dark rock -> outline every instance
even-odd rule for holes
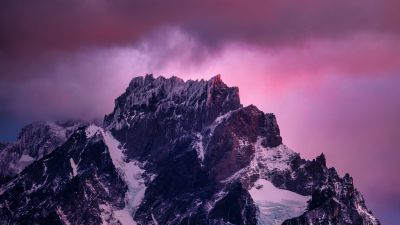
[[[28,125],[23,128],[18,137],[16,142],[5,145],[2,149],[0,147],[0,185],[23,170],[27,166],[45,156],[64,143],[68,138],[79,126],[83,124],[82,122],[73,120],[67,120],[65,121],[58,121],[52,122],[48,121],[42,122],[36,122]]]
[[[354,187],[352,179],[347,173],[342,179],[333,168],[327,168],[324,153],[313,160],[306,160],[282,144],[279,127],[274,114],[261,112],[255,105],[244,107],[240,104],[238,88],[226,86],[218,75],[207,81],[184,81],[176,77],[170,78],[148,76],[133,78],[126,91],[116,99],[114,111],[105,117],[103,128],[92,126],[75,127],[74,123],[57,123],[65,133],[60,139],[50,126],[27,126],[22,132],[17,142],[9,145],[0,145],[3,163],[13,154],[14,161],[19,161],[23,154],[28,155],[34,159],[24,170],[16,171],[13,176],[0,178],[4,184],[0,187],[0,224],[119,224],[123,221],[118,213],[124,212],[125,219],[133,218],[137,224],[169,224],[173,225],[194,224],[241,224],[256,225],[263,215],[249,191],[260,178],[269,181],[276,187],[310,197],[308,207],[303,214],[293,218],[286,218],[285,224],[380,224],[366,207],[363,197]],[[138,188],[139,184],[146,186],[146,190]],[[130,173],[138,168],[142,169],[137,173]]]
[[[101,224],[100,211],[100,204],[108,204],[118,208],[124,208],[123,198],[127,187],[121,179],[116,171],[103,140],[101,136],[96,136],[90,139],[86,139],[84,128],[82,128],[72,135],[65,144],[42,159],[33,163],[13,180],[7,184],[7,189],[0,196],[0,221],[8,221],[7,224],[65,224],[61,215],[65,215],[71,224]],[[71,159],[78,163],[78,174],[74,176],[71,166]]]

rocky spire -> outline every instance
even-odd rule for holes
[[[150,74],[143,77],[137,77],[133,78],[125,92],[115,100],[115,107],[113,112],[105,117],[104,125],[117,130],[127,126],[131,122],[131,118],[141,113],[168,114],[176,119],[191,117],[201,118],[200,123],[210,123],[217,117],[231,111],[241,107],[239,96],[239,91],[237,87],[228,87],[221,79],[220,74],[207,81],[203,80],[191,80],[185,81],[176,77],[166,78],[162,76],[155,78]],[[201,126],[197,123],[196,126]]]

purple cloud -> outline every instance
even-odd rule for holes
[[[0,122],[0,138],[7,137],[23,124],[33,120],[66,118],[71,117],[89,119],[100,118],[112,109],[114,100],[126,87],[132,77],[149,73],[168,76],[175,75],[185,78],[207,78],[219,72],[229,85],[239,86],[243,104],[253,103],[265,111],[276,113],[286,143],[310,159],[322,151],[328,155],[328,164],[336,166],[340,172],[349,172],[354,176],[356,184],[366,195],[367,200],[384,224],[393,224],[400,219],[396,214],[399,210],[400,194],[397,188],[400,182],[393,171],[399,171],[398,134],[400,106],[398,102],[400,79],[400,58],[399,51],[400,30],[399,1],[380,1],[257,1],[252,3],[240,1],[141,1],[109,0],[91,1],[13,1],[5,0],[0,3]]]

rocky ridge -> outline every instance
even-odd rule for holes
[[[69,137],[83,122],[71,120],[64,121],[60,121],[50,122],[52,121],[35,122],[23,127],[15,143],[0,144],[0,184],[3,183],[19,173],[26,167],[35,161],[50,153],[66,141]]]
[[[163,224],[380,224],[366,207],[364,199],[354,186],[350,175],[340,177],[334,168],[327,168],[324,154],[311,161],[302,159],[300,155],[283,144],[276,118],[273,114],[263,112],[253,105],[244,107],[240,104],[238,87],[229,87],[223,83],[219,75],[207,81],[184,81],[176,77],[170,78],[147,76],[134,78],[124,93],[116,99],[114,111],[105,117],[103,126],[81,125],[60,147],[34,162],[0,188],[0,222],[7,224]],[[277,196],[267,197],[272,193]]]

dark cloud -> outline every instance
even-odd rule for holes
[[[307,39],[314,38],[339,38],[350,33],[361,32],[385,32],[397,36],[400,30],[398,13],[394,10],[399,7],[398,1],[318,1],[314,0],[302,1],[197,1],[193,2],[176,0],[168,1],[132,1],[118,0],[114,1],[106,0],[94,1],[88,0],[80,1],[76,0],[66,1],[57,0],[29,1],[10,1],[6,0],[0,3],[0,25],[1,29],[0,48],[3,54],[23,56],[50,51],[65,51],[96,47],[105,47],[131,45],[158,29],[169,26],[177,27],[188,33],[206,46],[217,47],[228,42],[246,42],[274,47],[290,44],[298,44]]]
[[[315,42],[345,40],[350,36],[365,35],[374,35],[378,37],[370,39],[375,42],[381,36],[391,40],[389,44],[371,43],[379,49],[364,53],[372,55],[368,60],[368,65],[363,65],[366,61],[358,52],[353,55],[349,51],[349,60],[343,60],[343,54],[327,54],[320,52],[314,57],[303,56],[311,61],[296,61],[297,55],[287,58],[287,54],[283,54],[283,63],[288,62],[292,65],[305,63],[314,69],[336,67],[354,68],[357,73],[372,70],[375,75],[382,67],[385,72],[396,73],[398,69],[396,59],[397,50],[389,51],[391,43],[399,41],[400,19],[396,10],[400,5],[396,0],[377,1],[373,0],[361,1],[319,1],[315,0],[297,1],[246,1],[208,0],[191,2],[182,0],[160,1],[96,0],[54,0],[28,1],[2,0],[0,4],[0,103],[11,112],[19,112],[31,108],[30,119],[52,115],[83,115],[88,113],[77,112],[71,108],[86,108],[91,98],[78,96],[89,96],[88,92],[95,93],[99,89],[106,89],[107,81],[114,77],[119,77],[122,84],[122,73],[137,72],[154,72],[171,64],[188,69],[194,65],[202,63],[210,58],[216,58],[231,45],[246,45],[264,51],[283,51],[301,46],[306,49]],[[112,57],[119,57],[119,54],[126,54],[122,63],[115,62]],[[140,55],[133,55],[121,49],[130,49]],[[63,107],[57,106],[58,99],[63,99]],[[349,49],[359,49],[364,47],[356,46],[348,46]],[[46,102],[44,106],[36,106],[38,102]],[[287,72],[278,68],[273,71]],[[318,60],[321,53],[325,58]],[[111,96],[116,97],[116,89]]]
[[[277,51],[278,61],[289,64],[283,68],[272,68],[272,71],[279,72],[280,77],[293,78],[289,73],[309,73],[309,68],[297,69],[297,64],[304,64],[316,71],[330,69],[351,74],[351,70],[364,74],[382,72],[394,74],[398,71],[396,57],[398,48],[390,46],[399,39],[400,19],[396,10],[399,6],[398,1],[377,1],[373,0],[361,1],[319,1],[315,0],[299,1],[215,1],[208,0],[191,2],[182,0],[163,1],[93,0],[54,0],[28,1],[2,0],[0,6],[0,99],[3,110],[22,118],[41,119],[46,117],[63,116],[100,115],[108,110],[110,106],[102,108],[91,103],[94,95],[97,100],[103,98],[110,102],[123,88],[129,77],[143,73],[160,71],[160,68],[183,68],[187,70],[210,59],[216,59],[225,51],[231,51],[225,46],[234,45],[245,45],[266,52]],[[361,35],[373,35],[371,44],[364,40],[358,44],[353,39],[349,46],[341,47],[340,55],[330,48],[329,53],[319,51],[311,57],[306,54],[285,54],[286,49],[309,48],[322,40],[327,41],[324,45],[353,36]],[[117,77],[119,81],[118,88],[110,88],[106,85]],[[345,48],[349,48],[349,53],[343,54]],[[383,44],[379,42],[379,37],[383,37]],[[371,51],[359,51],[365,47]],[[121,62],[116,62],[115,58],[119,58]],[[30,114],[25,113],[30,108]],[[370,55],[369,59],[363,55]]]

